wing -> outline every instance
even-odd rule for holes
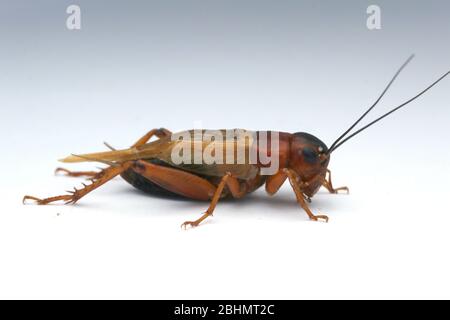
[[[158,157],[158,159],[166,162],[172,166],[201,175],[222,177],[228,172],[232,173],[235,177],[242,179],[252,179],[258,174],[259,168],[251,160],[251,153],[255,151],[255,132],[239,129],[232,130],[211,130],[195,131],[193,130],[181,132],[177,134],[180,139],[177,143],[171,146],[171,154],[161,153]]]
[[[208,176],[222,176],[229,172],[239,179],[250,179],[255,177],[259,171],[251,154],[255,152],[255,132],[239,129],[232,130],[192,130],[179,132],[170,137],[157,140],[136,148],[70,156],[61,160],[63,162],[84,162],[88,161],[105,162],[122,162],[135,160],[158,159],[172,166],[188,171]]]

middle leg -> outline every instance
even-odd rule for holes
[[[200,218],[194,221],[187,221],[181,225],[186,228],[188,226],[196,227],[209,216],[211,216],[219,200],[223,194],[226,185],[232,196],[236,198],[240,198],[247,193],[247,184],[242,184],[234,177],[229,173],[223,176],[219,184],[216,186],[209,181],[192,173],[171,167],[167,167],[139,160],[135,164],[132,168],[134,171],[165,189],[189,198],[199,200],[210,200],[210,205],[207,210]]]
[[[224,187],[227,186],[229,190],[234,198],[240,198],[245,195],[247,191],[246,184],[242,184],[243,187],[241,189],[241,185],[237,179],[230,174],[232,173],[228,173],[222,177],[221,181],[218,186],[210,203],[210,205],[200,218],[194,221],[187,221],[182,224],[182,227],[187,228],[187,226],[196,227],[204,220],[208,217],[213,215],[213,212],[218,202],[222,195]]]

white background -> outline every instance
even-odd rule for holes
[[[365,28],[365,1],[323,6],[265,1],[259,6],[244,6],[237,11],[233,5],[201,4],[167,7],[159,2],[109,5],[80,1],[84,16],[82,31],[73,34],[65,29],[65,3],[38,6],[19,0],[2,9],[1,91],[0,96],[2,160],[0,223],[0,298],[85,298],[190,299],[243,298],[254,299],[345,298],[450,298],[450,221],[448,184],[450,180],[449,121],[450,78],[444,81],[423,98],[359,136],[333,154],[330,165],[335,186],[349,185],[351,195],[330,195],[322,189],[313,199],[311,209],[330,216],[330,223],[311,222],[297,204],[288,183],[272,198],[261,190],[240,201],[225,201],[218,204],[214,216],[196,229],[184,231],[179,227],[183,221],[195,219],[207,208],[208,203],[167,200],[145,195],[118,178],[92,193],[75,205],[28,206],[21,205],[22,195],[53,196],[80,185],[81,179],[52,176],[58,159],[69,154],[104,150],[104,139],[117,148],[127,147],[151,128],[163,126],[175,131],[191,128],[200,122],[205,128],[240,128],[311,132],[329,145],[376,97],[402,62],[414,51],[418,55],[373,114],[372,118],[409,98],[449,69],[449,21],[445,2],[412,6],[410,2],[382,3],[384,20],[383,29],[374,33]],[[73,165],[70,169],[93,169],[88,165]]]
[[[298,207],[288,185],[275,197],[268,197],[261,191],[241,201],[219,203],[214,217],[196,229],[182,231],[179,226],[184,220],[196,218],[208,205],[203,203],[157,199],[135,191],[118,178],[73,206],[21,206],[20,199],[25,190],[33,194],[54,195],[78,183],[77,179],[50,177],[51,167],[35,174],[29,181],[36,181],[19,190],[9,190],[3,201],[0,235],[2,255],[1,276],[1,297],[16,298],[176,298],[183,299],[236,298],[448,298],[449,277],[448,234],[449,220],[445,186],[437,183],[438,169],[411,178],[410,171],[415,164],[404,165],[405,158],[396,154],[394,163],[373,157],[377,155],[360,156],[363,163],[344,155],[334,163],[336,183],[347,183],[351,189],[351,195],[329,195],[322,191],[315,197],[311,207],[316,212],[326,213],[331,217],[328,224],[308,221],[303,211]],[[418,187],[434,184],[435,188]]]

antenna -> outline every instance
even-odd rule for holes
[[[339,142],[339,141],[347,135],[364,117],[375,107],[385,94],[391,86],[395,80],[401,72],[409,63],[415,56],[413,53],[403,64],[398,70],[388,84],[381,94],[371,107],[365,111],[359,119],[354,123],[337,139],[333,143],[330,147],[328,153],[332,153],[331,152]]]

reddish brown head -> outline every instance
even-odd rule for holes
[[[297,173],[299,177],[299,182],[303,184],[303,191],[307,196],[312,197],[319,189],[326,174],[329,161],[330,158],[327,147],[323,142],[313,135],[306,133],[301,132],[293,134],[290,147],[289,167]]]

